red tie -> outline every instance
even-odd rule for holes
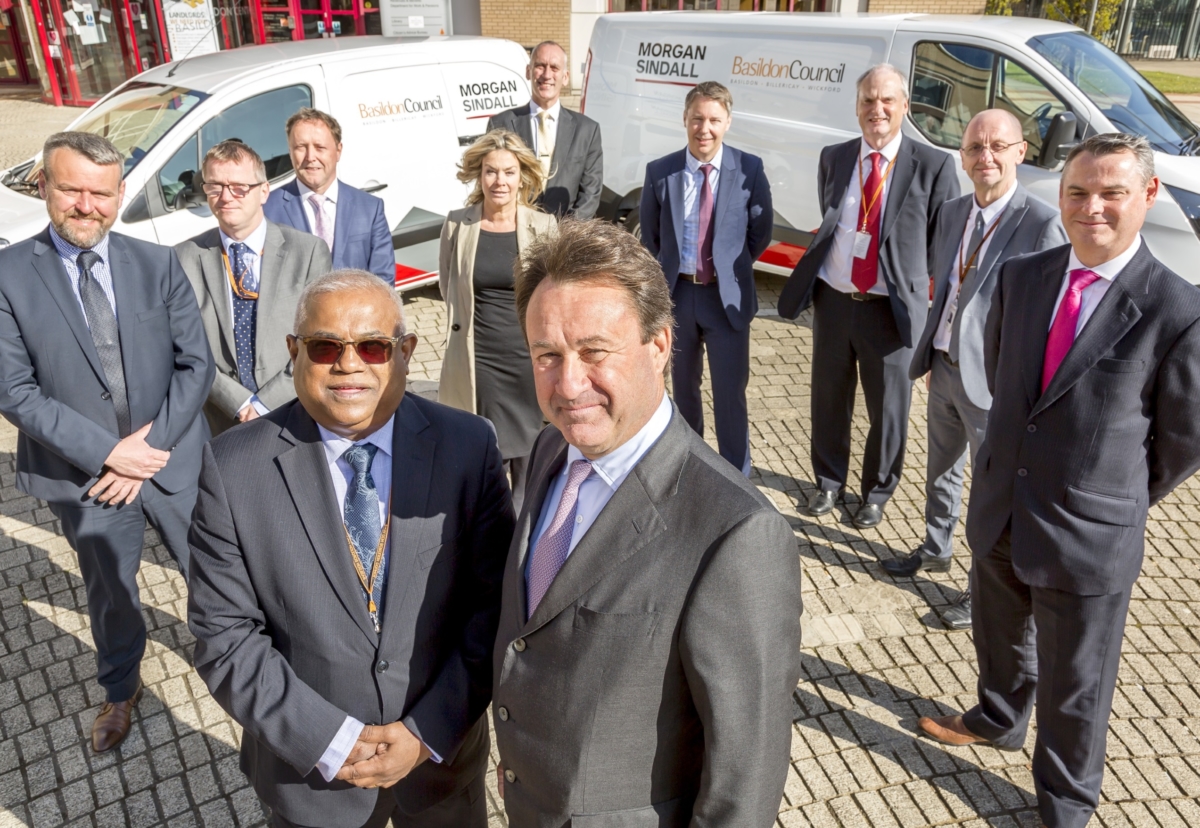
[[[1074,342],[1082,301],[1082,291],[1098,279],[1099,275],[1088,269],[1076,269],[1069,272],[1069,282],[1050,329],[1045,350],[1041,388],[1044,393]]]
[[[880,215],[882,206],[882,193],[880,189],[883,176],[882,167],[883,156],[875,151],[868,156],[871,164],[863,189],[864,197],[860,204],[858,224],[855,229],[856,233],[864,229],[872,236],[865,258],[854,258],[852,266],[852,282],[860,292],[865,293],[875,286],[878,280],[878,268]],[[868,204],[871,210],[867,214]]]
[[[712,220],[713,208],[713,196],[709,174],[713,168],[713,164],[704,164],[699,167],[703,177],[699,203],[699,239],[696,269],[696,281],[703,286],[712,282],[715,274],[712,256],[714,228]]]

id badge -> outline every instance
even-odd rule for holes
[[[869,251],[872,239],[872,235],[867,232],[860,231],[855,234],[853,249],[853,256],[857,259],[865,259]]]

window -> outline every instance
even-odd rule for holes
[[[159,172],[159,181],[164,203],[170,212],[185,206],[184,199],[191,190],[198,166],[198,157],[197,137],[194,133]]]
[[[1067,110],[1065,104],[1039,80],[1021,66],[1005,57],[1000,62],[997,90],[993,107],[1007,110],[1017,117],[1022,124],[1023,136],[1029,144],[1028,157],[1035,159],[1040,157],[1042,145],[1054,116]]]

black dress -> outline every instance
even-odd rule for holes
[[[475,380],[477,413],[493,422],[498,435],[500,452],[505,460],[527,457],[543,424],[543,416],[538,406],[529,352],[518,321],[515,305],[513,264],[518,254],[516,231],[497,233],[481,229],[473,268]]]

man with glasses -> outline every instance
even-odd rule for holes
[[[298,297],[305,285],[333,269],[328,245],[316,236],[265,220],[263,206],[269,192],[263,160],[252,148],[237,140],[225,140],[207,151],[202,166],[202,189],[219,226],[177,245],[175,249],[196,293],[217,372],[204,412],[214,435],[264,414],[296,397],[286,343]]]
[[[973,464],[983,438],[992,398],[984,368],[983,333],[1000,266],[1013,257],[1061,246],[1068,241],[1055,208],[1031,195],[1017,180],[1017,170],[1027,151],[1019,121],[1008,111],[993,109],[975,114],[962,135],[961,165],[974,184],[974,192],[945,204],[939,211],[935,232],[931,273],[935,287],[932,306],[908,374],[914,380],[926,376],[928,444],[924,543],[906,557],[881,562],[884,570],[895,576],[910,577],[921,571],[948,572],[951,566],[953,535],[958,521],[968,449]],[[969,588],[944,613],[941,620],[952,629],[967,629],[972,625]]]
[[[389,823],[406,828],[487,828],[484,777],[490,742],[485,716],[492,690],[491,650],[499,621],[501,581],[514,524],[510,495],[493,430],[484,419],[405,393],[408,364],[418,339],[406,332],[402,298],[389,286],[366,271],[338,270],[311,283],[300,297],[287,341],[298,399],[208,444],[190,541],[195,564],[189,599],[189,626],[196,637],[195,666],[217,701],[243,727],[241,766],[270,810],[272,827],[373,828]]]

